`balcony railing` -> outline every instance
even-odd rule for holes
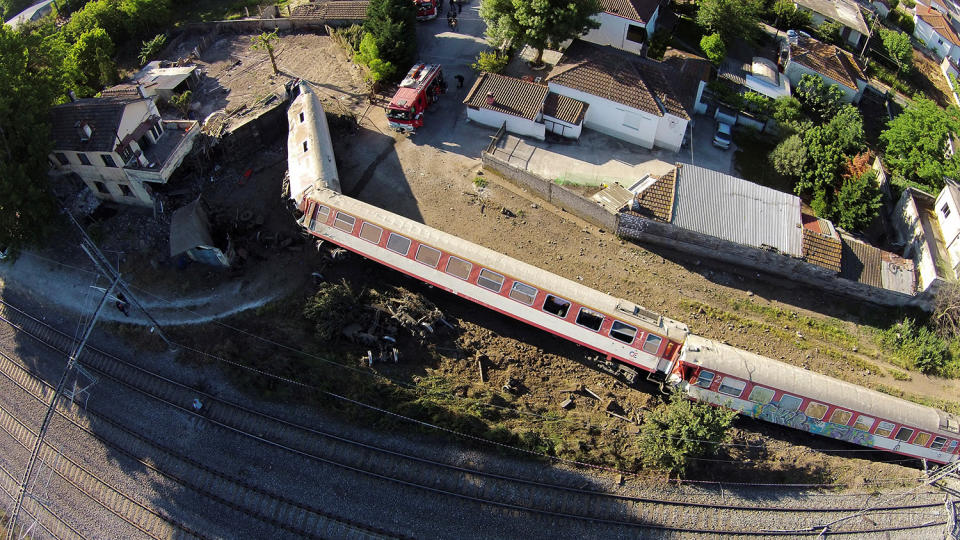
[[[124,168],[130,178],[144,182],[165,183],[180,164],[192,148],[193,141],[199,132],[199,125],[197,121],[187,120],[166,120],[162,122],[164,131],[159,140],[144,151],[143,156],[148,162],[148,166],[142,166],[135,159]]]

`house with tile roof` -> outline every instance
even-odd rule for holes
[[[914,260],[917,269],[919,289],[935,291],[945,282],[950,282],[960,279],[960,185],[948,179],[945,186],[938,195],[934,196],[914,187],[905,189],[893,211],[893,221],[898,243],[904,246],[904,256]]]
[[[790,35],[785,45],[783,54],[786,58],[784,73],[794,87],[805,73],[820,77],[826,84],[837,85],[844,95],[844,101],[858,103],[867,85],[867,77],[854,58],[852,54],[836,46],[824,43],[804,34]]]
[[[54,0],[43,0],[26,8],[22,11],[5,22],[13,29],[17,29],[22,24],[30,22],[34,22],[39,20],[52,12],[55,5]]]
[[[571,98],[550,92],[546,85],[494,73],[483,72],[476,80],[463,101],[467,108],[468,120],[493,127],[505,126],[508,132],[544,140],[547,131],[569,138],[578,139],[581,133],[583,119],[587,109],[587,104]]]
[[[565,52],[561,59],[546,78],[550,92],[588,104],[583,121],[583,126],[646,148],[660,147],[672,151],[679,150],[690,118],[684,98],[678,91],[678,82],[667,66],[608,46],[601,46],[576,39]]]
[[[659,16],[660,0],[600,0],[603,11],[593,18],[600,24],[599,28],[592,29],[579,39],[600,45],[607,45],[623,50],[638,54],[642,54],[656,28],[656,23]]]
[[[794,0],[795,7],[799,10],[806,11],[811,14],[811,22],[814,27],[818,27],[828,22],[836,22],[842,25],[841,38],[854,47],[858,49],[863,46],[865,40],[870,34],[870,30],[863,16],[859,6],[854,0]]]
[[[917,4],[914,17],[915,27],[913,36],[920,40],[940,58],[949,58],[954,62],[960,62],[960,37],[951,25],[947,17],[939,11],[928,6]]]
[[[163,120],[153,100],[138,93],[135,97],[125,96],[80,99],[53,108],[51,112],[51,130],[53,149],[48,158],[55,173],[78,175],[98,198],[126,204],[153,205],[153,198],[150,184],[165,184],[191,149],[199,130],[198,122],[190,120]]]

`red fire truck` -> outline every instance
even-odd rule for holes
[[[417,128],[423,126],[423,113],[430,105],[439,99],[440,94],[445,93],[447,85],[444,80],[441,65],[419,63],[414,65],[400,84],[387,109],[387,116],[390,127],[396,131],[414,133]]]
[[[438,0],[414,0],[417,10],[417,21],[424,21],[436,18],[438,14]]]

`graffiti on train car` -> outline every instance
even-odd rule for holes
[[[766,404],[754,403],[752,409],[744,412],[755,418],[818,435],[826,436],[860,445],[869,446],[874,446],[873,434],[849,426],[832,423],[811,417],[798,410],[780,408],[778,402],[774,401]]]

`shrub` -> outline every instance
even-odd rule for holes
[[[350,321],[349,315],[357,309],[359,302],[353,291],[346,281],[337,284],[331,283],[324,283],[313,297],[307,301],[303,311],[303,316],[314,324],[317,338],[322,341],[329,341],[335,338]]]
[[[722,62],[726,55],[726,46],[718,32],[713,34],[704,36],[700,42],[700,47],[709,61],[715,65],[719,66]]]
[[[471,68],[478,72],[486,72],[499,73],[503,71],[509,62],[509,56],[501,54],[497,51],[481,51],[476,57],[474,62],[471,64]]]
[[[169,103],[175,108],[185,117],[186,117],[189,111],[192,100],[192,91],[188,90],[182,93],[171,96]]]
[[[916,323],[913,319],[906,318],[901,322],[896,324],[884,331],[881,337],[882,344],[890,350],[898,364],[904,367],[916,369],[927,374],[943,374],[948,364],[949,358],[949,348],[946,342],[927,326]]]
[[[723,407],[714,407],[708,404],[690,401],[682,391],[676,389],[671,395],[668,402],[661,404],[647,415],[641,428],[639,445],[643,454],[642,461],[647,466],[663,468],[682,477],[691,461],[697,458],[717,453],[720,444],[730,441],[729,430],[737,412]]]
[[[354,61],[367,67],[368,71],[366,78],[374,83],[380,83],[392,79],[397,73],[396,66],[392,63],[381,58],[374,36],[370,33],[365,33],[361,41],[359,51],[354,57]]]
[[[157,34],[155,37],[148,41],[143,41],[141,49],[138,58],[141,64],[145,64],[158,55],[163,49],[166,44],[166,36],[163,34]]]
[[[828,43],[839,44],[841,40],[841,33],[843,29],[843,25],[838,22],[831,21],[825,22],[815,29],[815,32],[820,40]]]

